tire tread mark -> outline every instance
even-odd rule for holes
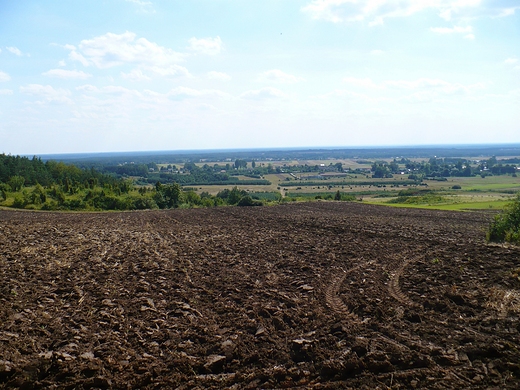
[[[358,316],[350,311],[343,301],[339,295],[340,290],[343,283],[348,275],[349,274],[359,269],[361,266],[357,266],[347,271],[343,271],[343,273],[334,277],[329,285],[325,291],[325,299],[328,306],[335,312],[345,318],[354,323],[362,323]]]
[[[410,259],[406,259],[408,260],[403,261],[395,271],[388,285],[389,292],[391,296],[401,303],[407,306],[418,307],[419,305],[411,300],[411,299],[404,294],[401,288],[399,283],[400,279],[403,275],[405,268],[413,261]]]

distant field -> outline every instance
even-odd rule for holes
[[[369,200],[363,203],[384,205],[392,207],[405,208],[416,208],[438,210],[451,210],[455,211],[478,210],[499,210],[503,209],[505,205],[510,202],[507,200],[498,200],[492,201],[472,202],[449,203],[431,204],[394,204],[378,202],[371,200]]]

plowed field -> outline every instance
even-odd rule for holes
[[[0,388],[234,388],[319,388],[520,388],[520,310],[520,248],[486,244],[483,236],[492,215],[388,208],[351,203],[319,202],[250,208],[225,208],[117,213],[51,213],[0,211]]]

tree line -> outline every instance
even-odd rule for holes
[[[224,205],[255,206],[272,201],[281,201],[280,193],[250,194],[236,186],[231,189],[226,189],[213,196],[206,191],[199,195],[192,189],[183,189],[180,183],[173,182],[164,184],[157,180],[154,186],[135,186],[132,180],[112,174],[103,173],[93,168],[79,168],[74,165],[61,162],[49,161],[44,162],[38,157],[29,158],[2,154],[0,158],[0,204],[16,208],[51,210],[130,210],[202,207],[212,207]],[[193,163],[189,168],[194,172],[204,173],[204,169],[196,167]]]

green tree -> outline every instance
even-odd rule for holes
[[[166,202],[166,206],[169,208],[178,207],[183,201],[183,195],[181,185],[174,183],[169,185],[163,186],[163,195]]]
[[[38,205],[44,203],[47,199],[46,192],[45,194],[45,189],[39,184],[37,184],[34,188],[30,196],[30,199],[31,203]]]
[[[384,163],[379,163],[377,162],[372,165],[372,171],[374,172],[372,176],[374,178],[387,178],[392,177],[392,176],[386,164]]]
[[[240,200],[245,194],[243,191],[239,190],[237,186],[235,186],[229,193],[227,200],[228,204],[233,205],[237,204]]]
[[[23,187],[25,182],[25,178],[21,176],[15,175],[10,178],[8,182],[13,192],[15,192],[20,191]]]
[[[241,159],[236,159],[235,164],[235,168],[238,169],[243,169],[247,168],[247,162],[245,160]]]
[[[196,192],[192,191],[187,191],[189,192],[184,193],[184,199],[186,202],[187,203],[193,206],[196,205],[200,205],[201,203],[201,198]]]

